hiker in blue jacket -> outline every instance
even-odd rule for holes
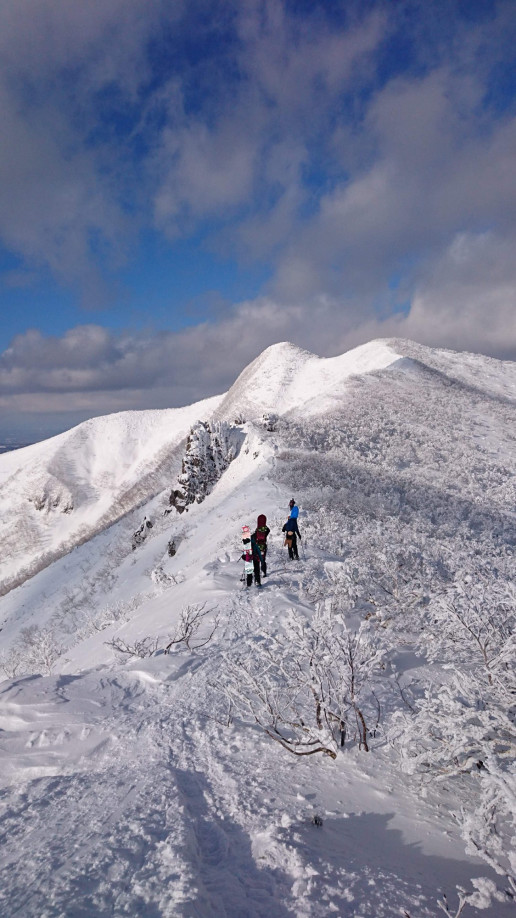
[[[294,519],[298,519],[299,510],[298,506],[296,504],[294,499],[292,498],[289,503],[290,518]]]
[[[297,537],[301,538],[297,520],[297,513],[296,517],[290,516],[282,528],[282,530],[285,534],[285,544],[288,546],[289,560],[299,560],[297,544]],[[296,505],[295,509],[298,509]]]

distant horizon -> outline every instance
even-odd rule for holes
[[[229,390],[240,374],[247,367],[242,367],[230,381],[225,390],[206,394],[193,401],[179,405],[169,405],[142,407],[130,407],[95,413],[85,412],[82,417],[72,413],[62,412],[56,415],[36,415],[31,418],[33,425],[32,432],[28,432],[26,418],[17,424],[15,419],[11,425],[0,419],[0,454],[31,445],[64,433],[83,423],[88,420],[107,416],[127,411],[148,411],[176,409],[183,408],[216,395],[220,395]],[[395,338],[373,339],[363,344],[371,344],[375,341],[391,341]],[[275,345],[269,345],[251,359],[247,366],[262,353]],[[454,348],[440,348],[458,354],[471,352],[460,351]],[[325,360],[324,355],[317,355],[307,347],[303,349]],[[414,341],[407,342],[416,346],[429,347]],[[490,358],[492,355],[479,353],[475,356]],[[355,347],[342,352],[341,356],[356,349]],[[276,345],[281,343],[293,344],[293,342],[275,342]],[[516,362],[511,360],[502,362]]]
[[[13,437],[13,442],[7,446],[5,440],[3,445],[0,442],[0,454],[16,450],[28,446],[33,445],[34,442],[41,442],[39,441],[32,441],[24,442],[18,441]],[[9,439],[7,438],[7,444]]]

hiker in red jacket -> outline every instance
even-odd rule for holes
[[[253,535],[253,537],[259,549],[261,556],[261,570],[264,577],[267,577],[267,566],[266,562],[267,548],[267,538],[270,532],[269,528],[266,524],[267,520],[265,515],[262,514],[257,517],[257,527]]]

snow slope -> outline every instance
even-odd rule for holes
[[[5,592],[114,521],[164,488],[178,470],[183,442],[192,424],[210,415],[218,403],[218,397],[181,409],[127,412],[92,419],[55,438],[0,456],[0,536],[3,548],[0,570],[0,590]]]
[[[0,535],[3,549],[0,564],[0,592],[6,592],[93,535],[167,486],[178,472],[184,439],[195,421],[212,417],[233,421],[237,415],[254,418],[266,412],[284,413],[297,407],[306,412],[315,392],[315,411],[320,410],[323,399],[328,405],[342,397],[343,388],[350,375],[382,368],[398,357],[384,342],[374,342],[337,358],[321,359],[288,343],[271,346],[243,372],[227,394],[184,408],[159,411],[126,412],[90,420],[65,433],[46,441],[0,456]]]
[[[357,348],[343,355],[333,358],[321,358],[286,342],[269,347],[242,372],[217,409],[217,415],[231,421],[237,416],[254,418],[264,413],[272,412],[282,415],[289,411],[298,410],[305,414],[310,411],[318,412],[329,409],[333,401],[342,400],[349,377],[382,369],[399,359],[399,354],[384,341],[375,341]]]
[[[44,444],[0,459],[4,482],[2,519],[27,518],[26,500],[42,467],[73,494],[87,536],[0,598],[1,636],[11,677],[0,684],[0,914],[48,917],[135,915],[222,918],[305,916],[436,916],[443,891],[456,914],[459,885],[475,896],[462,913],[504,918],[515,911],[505,879],[466,849],[454,813],[476,796],[478,778],[466,771],[450,781],[402,768],[406,749],[416,749],[418,739],[396,740],[430,685],[451,686],[457,670],[465,693],[471,666],[465,639],[449,653],[442,617],[436,634],[430,626],[442,613],[440,594],[465,583],[485,582],[484,612],[492,592],[505,597],[515,571],[516,366],[480,357],[427,349],[409,342],[376,342],[327,361],[284,343],[269,349],[248,367],[224,397],[177,412],[145,412],[99,419]],[[237,701],[245,696],[244,681],[231,688],[235,667],[254,669],[266,648],[286,644],[290,661],[296,653],[292,614],[309,627],[323,614],[343,617],[352,631],[364,626],[384,655],[373,682],[382,712],[365,753],[350,735],[334,760],[319,756],[296,757],[274,742]],[[179,468],[185,434],[198,415],[232,421],[246,417],[244,446],[203,502],[167,516],[170,475]],[[242,590],[239,533],[263,511],[270,527],[269,574],[262,590]],[[292,493],[300,504],[301,562],[288,564],[281,531]],[[168,656],[162,652],[188,608],[206,615],[191,648],[179,643]],[[155,654],[142,658],[116,653],[113,642],[147,641],[155,643]],[[155,525],[135,552],[130,537],[145,514]],[[35,531],[34,561],[50,527],[52,547],[62,546],[57,525]],[[263,413],[279,415],[275,431],[262,426]],[[178,547],[173,558],[166,551],[171,536]],[[471,817],[481,829],[481,802]],[[76,510],[58,517],[66,526]],[[466,741],[469,728],[464,718],[460,733]]]

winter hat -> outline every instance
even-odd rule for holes
[[[258,528],[259,528],[266,525],[267,517],[263,514],[262,514],[258,516],[257,520],[257,524]]]

